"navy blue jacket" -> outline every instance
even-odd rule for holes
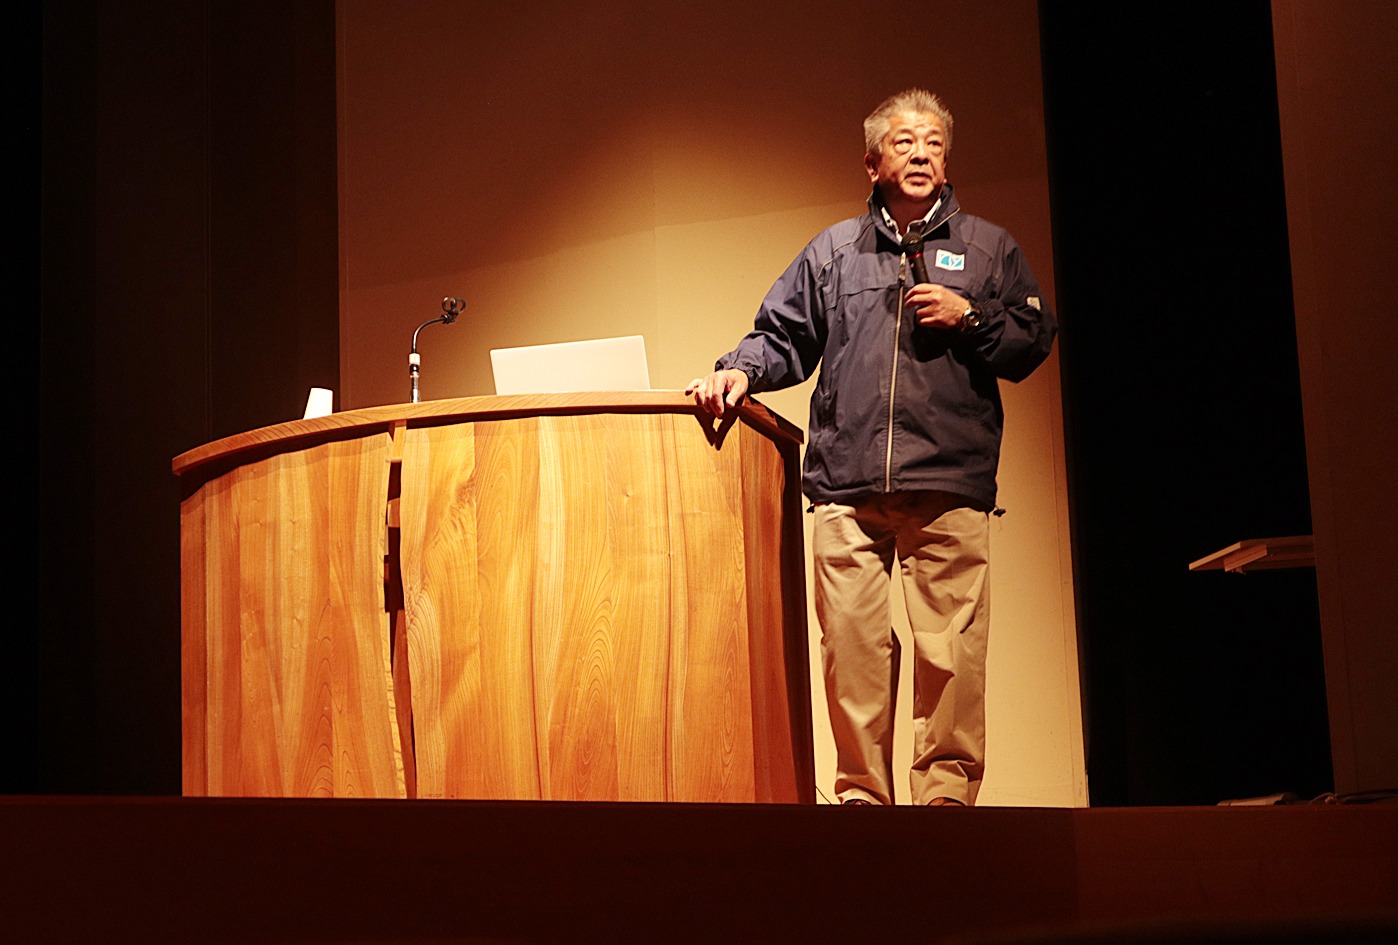
[[[1004,229],[960,211],[949,184],[944,186],[942,203],[928,228],[924,254],[931,278],[981,306],[982,325],[969,332],[918,327],[915,311],[905,310],[901,300],[912,282],[900,243],[872,196],[868,214],[838,223],[816,236],[772,287],[757,314],[753,331],[717,362],[716,369],[737,368],[748,374],[751,394],[785,388],[806,380],[821,366],[812,401],[802,490],[813,501],[847,501],[872,494],[914,490],[938,490],[960,494],[985,511],[994,507],[1003,414],[997,379],[1022,380],[1048,357],[1057,326],[1020,248]]]

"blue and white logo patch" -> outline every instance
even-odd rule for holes
[[[935,267],[951,271],[960,271],[964,270],[965,264],[965,259],[964,254],[953,254],[945,250],[938,250],[935,257]]]

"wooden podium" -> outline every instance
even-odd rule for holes
[[[755,403],[719,425],[677,392],[482,397],[372,408],[274,426],[210,443],[173,460],[184,489],[181,510],[184,794],[196,796],[320,796],[727,802],[813,802],[814,796],[798,452],[800,431]]]

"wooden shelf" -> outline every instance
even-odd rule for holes
[[[1190,563],[1189,569],[1193,571],[1220,570],[1235,573],[1245,573],[1257,570],[1302,567],[1313,567],[1315,563],[1314,538],[1310,535],[1275,538],[1246,539]]]

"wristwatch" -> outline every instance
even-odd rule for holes
[[[960,321],[959,328],[963,333],[968,333],[979,327],[982,322],[982,309],[975,302],[968,302],[968,306],[962,314]]]

